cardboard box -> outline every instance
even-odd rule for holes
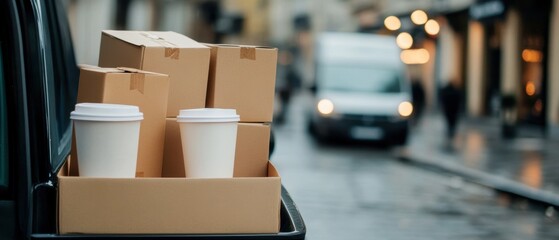
[[[267,163],[269,158],[270,136],[270,124],[252,123],[238,123],[238,130],[236,148],[234,173],[234,177],[266,176],[267,170]]]
[[[136,176],[141,177],[157,177],[161,176],[165,134],[165,118],[167,103],[167,99],[169,88],[169,77],[163,74],[148,72],[135,69],[125,68],[103,68],[88,66],[84,66],[80,71],[80,81],[78,92],[77,102],[107,103],[135,105],[139,107],[140,111],[144,114],[144,118],[141,123]],[[74,142],[71,155],[77,159],[76,164],[71,164],[71,173],[77,175],[77,164],[79,164],[79,158],[75,146],[75,140]]]
[[[228,45],[207,45],[211,47],[211,58],[207,97],[206,103],[207,107],[223,108],[231,108],[236,109],[241,118],[241,122],[272,122],[276,71],[277,57],[277,49],[261,47]]]
[[[106,31],[102,33],[99,61],[99,67],[128,67],[168,74],[170,78],[170,89],[166,117],[176,117],[180,109],[197,108],[205,107],[210,52],[209,48],[183,35],[173,32],[120,31]]]
[[[264,177],[267,173],[267,164],[269,156],[270,124],[252,123],[238,123],[236,150],[234,170],[234,177]],[[165,177],[185,177],[185,168],[179,126],[175,118],[168,118],[166,127],[165,146],[164,154],[163,171],[162,175]]]
[[[119,179],[113,178],[82,178],[74,176],[67,176],[60,172],[58,183],[58,230],[60,234],[84,233],[99,234],[163,234],[182,233],[186,234],[205,233],[211,234],[254,233],[279,233],[280,222],[281,184],[280,177],[271,162],[267,169],[267,177],[216,179],[156,178]]]

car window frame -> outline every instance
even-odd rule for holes
[[[28,80],[35,84],[42,86],[42,88],[31,88],[30,94],[42,99],[38,100],[28,97],[30,104],[34,106],[29,112],[32,120],[46,126],[35,129],[35,134],[41,133],[35,136],[39,142],[48,144],[47,148],[37,149],[33,153],[37,154],[32,159],[39,172],[38,173],[40,179],[53,178],[64,163],[70,152],[71,144],[72,126],[69,120],[69,106],[73,107],[77,98],[77,89],[79,73],[74,54],[68,23],[65,9],[54,1],[44,0],[31,0],[29,6],[36,21],[29,28],[29,36],[35,38],[39,46],[28,46],[38,55],[36,60],[26,59],[26,61],[34,61],[35,69],[27,69]],[[59,108],[66,106],[66,113],[59,114]],[[56,90],[61,87],[67,90],[62,92]],[[60,125],[63,121],[67,122],[66,126]],[[62,29],[69,29],[63,32]]]
[[[72,136],[72,123],[70,119],[70,112],[73,110],[77,100],[77,94],[79,78],[79,70],[76,62],[72,40],[66,11],[63,4],[57,4],[53,1],[47,0],[43,0],[48,13],[47,18],[49,29],[49,45],[51,49],[52,65],[50,69],[54,70],[51,81],[47,81],[51,91],[49,93],[47,103],[50,110],[52,109],[51,116],[55,116],[55,121],[49,121],[51,131],[56,131],[57,145],[51,145],[51,157],[52,173],[55,174],[61,168],[70,152]],[[66,128],[60,131],[62,127]],[[59,109],[64,106],[64,109]]]

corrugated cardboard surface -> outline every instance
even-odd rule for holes
[[[234,177],[262,177],[267,175],[267,165],[269,154],[270,128],[270,124],[252,123],[239,123],[238,125],[234,173]],[[179,126],[175,118],[168,118],[167,120],[163,168],[162,176],[167,177],[185,177],[185,168],[183,158],[183,154]]]
[[[136,105],[145,116],[141,123],[136,176],[156,177],[161,176],[165,134],[165,118],[167,102],[167,96],[169,89],[169,79],[167,75],[147,72],[131,69],[121,70],[123,69],[82,68],[80,71],[80,82],[78,90],[78,103],[86,102]],[[71,173],[77,175],[77,164],[71,164]],[[79,158],[74,146],[72,152],[79,165]]]
[[[217,179],[155,178],[118,179],[104,178],[84,178],[59,175],[59,234],[78,233],[136,233],[141,234],[158,233],[279,233],[280,220],[279,215],[281,182],[278,173],[270,162],[268,169],[268,177]]]
[[[277,56],[277,49],[260,47],[227,45],[207,45],[211,47],[211,56],[207,98],[207,106],[219,108],[232,108],[236,109],[241,118],[241,122],[272,122]]]
[[[267,161],[269,158],[270,130],[270,124],[250,123],[238,123],[238,132],[235,159],[234,176],[237,177],[266,176],[267,168]]]
[[[173,32],[127,31],[103,31],[99,59],[99,66],[106,67],[129,67],[168,74],[170,78],[170,89],[166,117],[176,117],[180,109],[195,108],[204,108],[205,104],[210,54],[209,48],[183,35]]]

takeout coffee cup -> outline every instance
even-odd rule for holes
[[[229,178],[233,177],[233,173],[237,133],[237,124],[240,118],[235,109],[202,108],[198,109],[189,109],[181,110],[177,118],[180,128],[182,146],[185,165],[185,173],[187,178]]]
[[[74,123],[75,129],[77,153],[79,157],[79,172],[81,177],[135,178],[138,150],[140,124],[143,119],[143,115],[137,106],[115,104],[93,103],[81,103],[76,105],[75,110],[71,114],[71,118]]]

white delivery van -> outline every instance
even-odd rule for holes
[[[315,48],[315,74],[316,79],[314,93],[314,105],[309,115],[309,131],[319,138],[345,138],[363,140],[377,140],[399,145],[405,144],[409,130],[409,119],[413,111],[413,107],[411,103],[411,84],[408,78],[405,66],[400,59],[400,50],[394,37],[372,34],[350,33],[323,33],[318,36]]]

